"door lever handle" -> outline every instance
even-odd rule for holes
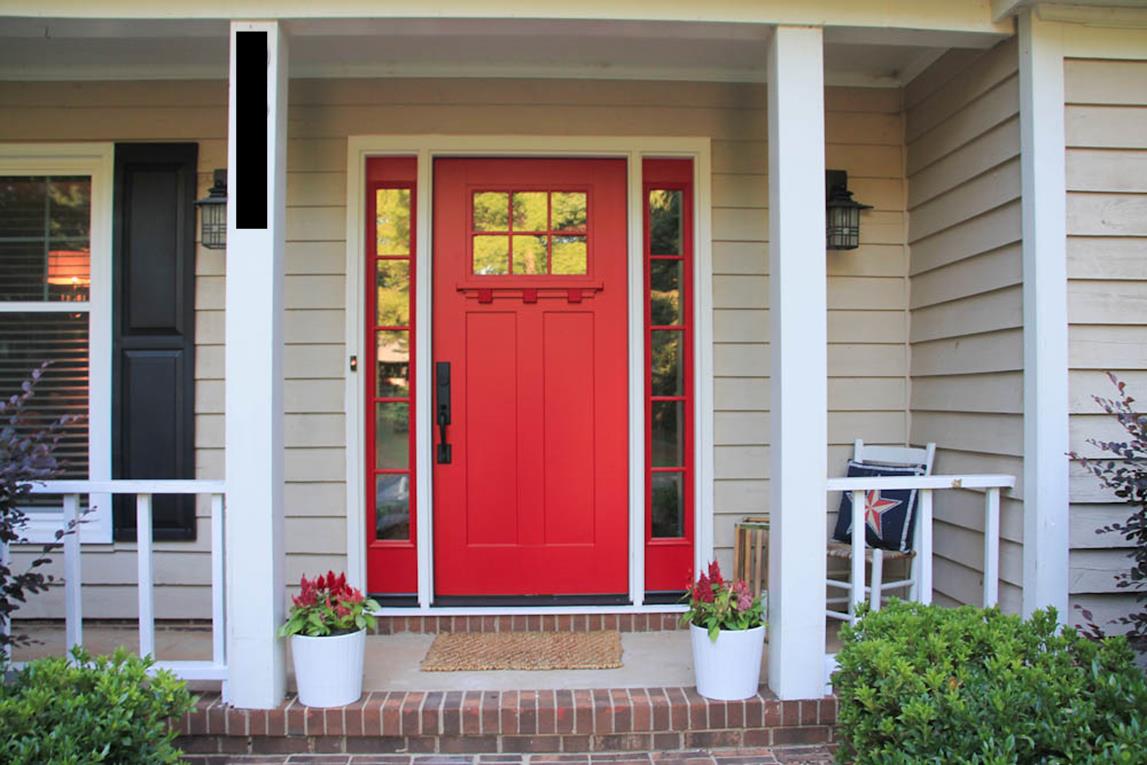
[[[439,442],[436,455],[438,464],[450,464],[452,460],[452,447],[448,440],[447,428],[451,423],[451,367],[450,362],[436,362],[435,366],[436,388],[436,423],[439,430]]]

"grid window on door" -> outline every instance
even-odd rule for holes
[[[471,257],[472,273],[477,276],[583,275],[588,273],[588,194],[582,191],[524,190],[474,191],[471,206]]]
[[[412,229],[413,213],[410,188],[375,188],[374,193],[374,245],[371,331],[373,335],[373,365],[370,391],[373,459],[369,467],[373,479],[370,486],[374,509],[374,539],[382,541],[409,541],[411,537],[412,442],[413,438],[411,381],[413,338],[411,294],[412,274]]]

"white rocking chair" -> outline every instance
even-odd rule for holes
[[[912,549],[906,552],[873,548],[865,544],[865,558],[871,569],[871,585],[862,582],[845,581],[829,578],[826,582],[828,588],[844,589],[847,594],[843,597],[829,597],[828,604],[852,602],[848,595],[855,587],[860,586],[868,597],[871,610],[880,610],[882,596],[885,591],[905,588],[909,589],[908,600],[919,600],[918,586],[922,566],[927,566],[930,574],[932,561],[917,555],[921,531],[921,523],[915,522]],[[930,475],[933,467],[936,444],[931,442],[922,448],[912,447],[866,446],[860,438],[854,442],[853,461],[876,467],[903,467],[914,466],[923,468],[922,475]],[[887,582],[883,582],[883,569],[885,560],[900,560],[911,559],[908,578]],[[830,541],[828,545],[829,558],[852,560],[852,544]],[[830,607],[825,611],[829,618],[848,621],[853,618],[846,607],[843,612]]]

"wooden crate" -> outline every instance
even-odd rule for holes
[[[748,516],[735,525],[734,566],[734,578],[747,580],[754,596],[767,591],[768,569],[769,516]]]

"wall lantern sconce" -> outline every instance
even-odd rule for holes
[[[201,244],[205,247],[211,249],[225,249],[227,232],[227,169],[215,169],[214,174],[214,184],[209,190],[207,197],[197,200],[194,204],[200,210],[201,224]]]
[[[826,249],[831,250],[849,250],[859,248],[860,210],[872,209],[872,206],[862,204],[852,199],[852,193],[847,188],[847,171],[830,170],[826,172]]]

